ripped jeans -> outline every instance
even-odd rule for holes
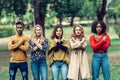
[[[23,62],[19,63],[10,62],[9,69],[9,76],[10,76],[9,80],[15,80],[16,73],[18,68],[20,69],[22,75],[22,79],[24,80],[28,80],[28,69],[27,62]]]

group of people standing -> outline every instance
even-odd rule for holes
[[[82,26],[80,25],[76,25],[73,29],[72,35],[69,41],[63,37],[63,28],[59,25],[57,25],[54,29],[52,34],[51,37],[49,45],[48,44],[48,40],[45,36],[44,38],[42,28],[40,25],[35,25],[33,34],[32,35],[30,38],[26,36],[23,34],[24,26],[23,22],[19,21],[16,24],[16,28],[17,34],[11,37],[9,42],[8,47],[11,52],[11,57],[9,67],[9,73],[10,77],[9,80],[15,80],[16,73],[18,68],[20,69],[22,76],[23,80],[28,80],[28,73],[27,56],[26,52],[29,48],[29,51],[31,55],[30,64],[31,62],[31,68],[34,80],[40,80],[40,76],[41,76],[41,80],[48,80],[48,68],[46,56],[47,54],[49,59],[48,59],[51,70],[52,78],[52,80],[59,80],[59,73],[61,73],[62,80],[86,80],[90,77],[90,73],[88,60],[86,52],[87,40],[85,36],[84,35],[84,30]],[[110,64],[107,52],[107,50],[110,45],[110,39],[106,32],[106,25],[104,22],[100,21],[94,21],[92,25],[92,32],[95,33],[91,36],[90,37],[90,43],[91,47],[93,50],[92,67],[92,80],[98,80],[99,77],[100,67],[102,67],[102,71],[104,79],[105,80],[110,80]]]

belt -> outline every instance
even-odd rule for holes
[[[94,53],[99,54],[107,53],[107,51],[98,52],[94,51]]]

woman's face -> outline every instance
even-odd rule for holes
[[[40,27],[36,27],[35,32],[37,37],[40,37],[42,32],[42,29]]]
[[[100,23],[98,23],[96,27],[96,31],[98,35],[99,34],[102,32],[102,28]]]
[[[57,37],[61,37],[62,35],[62,29],[61,28],[57,28],[56,35]]]
[[[75,34],[76,36],[80,36],[81,34],[81,28],[80,27],[76,27],[75,30]]]

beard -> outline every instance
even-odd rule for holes
[[[22,31],[18,31],[16,32],[20,35],[22,35]]]

